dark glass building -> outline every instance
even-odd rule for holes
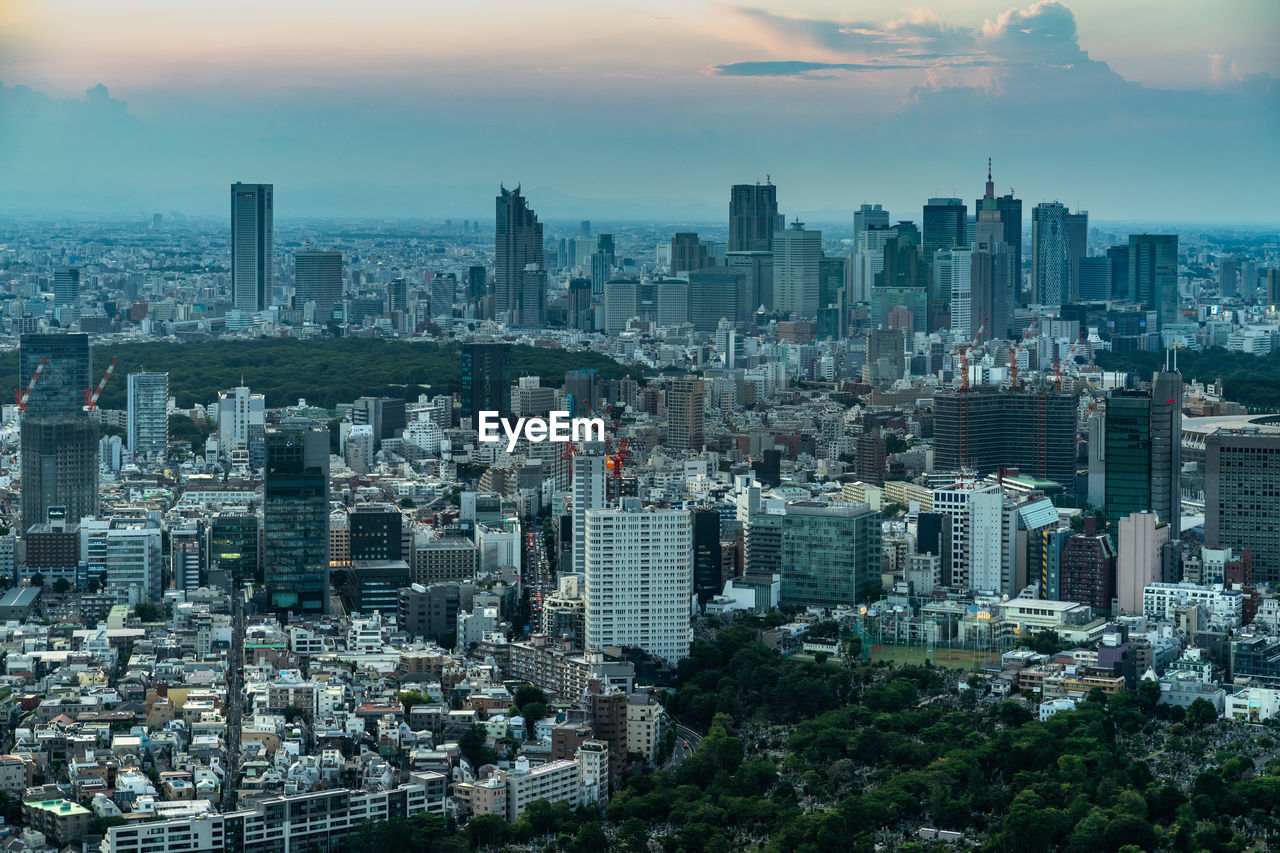
[[[501,186],[496,201],[495,251],[495,308],[498,318],[516,326],[539,328],[544,325],[546,277],[544,253],[543,227],[518,188],[510,191]]]
[[[512,375],[510,345],[502,343],[470,343],[462,346],[462,374],[461,417],[475,419],[480,411],[497,411],[500,418],[510,416]]]
[[[712,509],[697,509],[692,512],[693,542],[694,555],[693,574],[694,593],[698,596],[699,604],[704,604],[722,591],[720,535],[721,518],[719,511]]]
[[[261,583],[262,575],[260,556],[260,523],[255,513],[227,511],[216,514],[211,521],[209,537],[210,566],[228,573],[236,584],[249,579]]]
[[[1181,465],[1181,419],[1182,387],[1181,376],[1175,372],[1162,371],[1155,373],[1150,391],[1113,391],[1108,395],[1105,425],[1105,507],[1108,520],[1113,523],[1135,512],[1154,512],[1160,522],[1170,525],[1170,540],[1176,542],[1180,537],[1181,507],[1180,479]]]
[[[397,508],[383,504],[357,506],[349,516],[351,560],[397,560],[404,559],[402,540],[403,516]]]
[[[1205,544],[1209,547],[1251,551],[1253,555],[1254,577],[1259,583],[1280,584],[1280,492],[1280,428],[1271,427],[1234,432],[1217,431],[1205,438]]]
[[[342,301],[343,293],[342,268],[343,264],[342,253],[338,251],[304,250],[295,253],[295,289],[298,308],[303,308],[307,302],[315,302],[315,322],[321,324],[328,323],[333,319],[334,307]]]
[[[771,252],[774,231],[784,229],[785,223],[778,213],[776,187],[770,183],[732,186],[729,217],[729,232],[727,252],[746,251]]]
[[[317,614],[329,611],[329,431],[306,424],[287,423],[265,430],[265,460],[263,510],[264,527],[263,560],[265,582],[271,608]]]

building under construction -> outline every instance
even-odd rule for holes
[[[1021,474],[1061,484],[1069,495],[1076,492],[1076,429],[1078,396],[1073,392],[1042,389],[1003,390],[993,387],[941,392],[934,397],[934,421],[935,471],[957,470],[963,467],[975,469],[980,476],[1003,468],[1017,468]]]

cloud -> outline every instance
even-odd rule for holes
[[[808,79],[829,79],[832,75],[820,73],[834,71],[862,72],[911,69],[919,66],[900,64],[894,65],[882,64],[830,63],[798,61],[745,61],[714,66],[710,69],[716,76],[737,77],[800,77]]]

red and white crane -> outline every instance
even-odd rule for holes
[[[15,401],[19,412],[24,413],[27,411],[27,403],[32,392],[46,365],[51,364],[51,358],[43,357],[37,366],[28,384],[25,388],[19,388],[15,389]]]
[[[84,389],[84,395],[85,401],[84,410],[91,412],[97,410],[97,403],[99,398],[114,370],[118,361],[118,357],[114,357],[105,374],[104,374],[96,389]]]
[[[969,344],[963,345],[958,349],[962,375],[962,382],[960,391],[969,391],[969,354],[971,350],[979,344],[985,333],[988,320],[985,317],[973,339]]]

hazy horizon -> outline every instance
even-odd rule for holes
[[[1246,0],[1210,5],[1155,2],[938,0],[930,10],[871,0],[851,11],[832,0],[746,6],[715,2],[492,4],[479,8],[409,3],[162,3],[155,0],[0,2],[0,210],[30,214],[167,212],[223,216],[232,181],[274,183],[279,217],[491,218],[498,185],[522,183],[542,219],[721,222],[727,215],[729,185],[772,179],[787,217],[841,222],[862,202],[882,203],[895,218],[917,218],[928,196],[980,196],[991,156],[997,193],[1013,190],[1027,208],[1056,199],[1100,221],[1275,224],[1280,124],[1280,4]]]

